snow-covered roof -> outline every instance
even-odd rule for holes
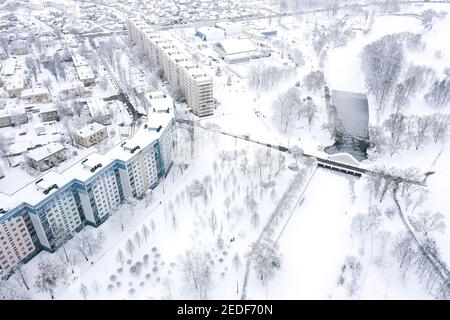
[[[24,82],[23,71],[19,71],[21,72],[17,72],[12,76],[7,79],[6,86],[6,90],[23,89],[24,87]]]
[[[256,51],[256,49],[252,42],[248,39],[229,39],[219,42],[219,47],[223,50],[226,55],[237,54],[241,53],[248,52]]]
[[[31,159],[35,161],[39,161],[43,160],[48,157],[65,149],[66,149],[62,144],[56,143],[50,143],[42,147],[29,151],[26,156]]]
[[[95,96],[88,98],[86,102],[91,116],[93,117],[96,115],[100,115],[109,114],[105,101],[103,99],[96,96]]]
[[[167,112],[163,112],[156,110],[154,113],[151,109],[148,115],[148,120],[144,126],[138,130],[138,131],[133,137],[118,145],[105,154],[109,157],[127,162],[137,154],[136,150],[142,150],[154,143],[171,124],[174,116],[173,109],[173,104]],[[164,104],[163,110],[167,110]],[[168,99],[164,103],[168,103]]]
[[[87,138],[92,135],[106,128],[104,125],[94,122],[95,123],[88,124],[83,127],[77,131],[77,135],[83,138]]]
[[[155,91],[151,92],[148,92],[144,94],[146,101],[150,104],[151,108],[153,108],[157,111],[165,111],[168,109],[173,108],[173,102],[172,98],[162,91]]]
[[[72,82],[64,83],[59,86],[59,91],[67,91],[71,90],[80,89],[84,88],[84,86],[82,82],[80,81],[74,81]]]
[[[225,36],[224,31],[224,30],[218,28],[212,27],[201,27],[197,28],[197,32],[198,32],[204,35],[208,38],[210,37],[215,38],[222,38]]]
[[[9,59],[4,60],[2,64],[2,68],[1,70],[3,75],[6,76],[10,76],[14,74],[15,72],[16,67],[17,63],[17,60],[12,58],[7,58]]]
[[[86,58],[78,54],[73,54],[72,57],[73,63],[75,67],[85,66],[89,66],[89,64]]]
[[[26,89],[22,91],[21,96],[23,98],[31,97],[35,96],[48,95],[49,93],[47,89],[42,87],[36,87],[34,88]]]
[[[45,104],[47,105],[43,105],[39,106],[40,114],[52,112],[54,112],[58,110],[56,106],[57,105],[51,104]]]

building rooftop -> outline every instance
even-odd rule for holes
[[[88,124],[77,131],[77,135],[83,138],[87,138],[92,135],[106,128],[104,125],[94,122],[95,123]]]
[[[2,62],[2,66],[1,71],[2,75],[6,76],[10,76],[14,74],[17,64],[17,60],[13,58],[8,58]]]
[[[256,49],[252,42],[248,39],[228,39],[222,41],[218,43],[219,48],[223,50],[225,55],[238,54],[240,53],[256,51]]]
[[[26,89],[22,91],[21,96],[23,98],[35,96],[40,95],[48,95],[49,93],[47,89],[42,87],[36,87],[34,88]]]
[[[48,157],[49,156],[54,154],[65,149],[66,149],[62,144],[56,143],[50,143],[42,147],[34,149],[27,153],[27,157],[36,161],[40,161]]]
[[[76,69],[78,76],[80,80],[87,80],[94,79],[95,77],[93,72],[90,66],[78,66],[80,67],[76,67]]]

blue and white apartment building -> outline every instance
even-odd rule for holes
[[[92,153],[63,172],[49,171],[13,194],[9,195],[0,193],[0,271],[7,272],[19,262],[26,262],[43,249],[52,252],[57,248],[56,233],[63,230],[70,235],[80,230],[87,224],[97,227],[105,221],[125,199],[132,197],[139,199],[143,197],[146,191],[155,187],[167,174],[173,164],[176,135],[173,105],[172,99],[161,91],[145,94],[149,105],[148,120],[133,137],[119,144],[105,154]]]

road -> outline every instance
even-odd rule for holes
[[[133,135],[136,131],[137,122],[141,117],[146,116],[138,111],[131,102],[129,97],[127,93],[123,89],[120,82],[116,77],[115,73],[111,69],[109,65],[106,61],[100,49],[96,45],[92,38],[90,42],[93,48],[100,60],[101,65],[102,65],[109,75],[111,81],[114,87],[118,93],[118,97],[124,104],[129,114],[132,118],[131,135]]]

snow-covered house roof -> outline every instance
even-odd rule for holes
[[[49,93],[47,89],[43,87],[33,87],[35,88],[26,89],[22,91],[21,96],[23,98],[27,98],[29,97],[49,95]]]
[[[78,54],[73,54],[72,57],[73,63],[75,67],[85,66],[89,66],[89,64],[86,58]]]
[[[88,124],[83,127],[77,131],[77,135],[83,138],[87,138],[94,134],[99,132],[105,128],[107,128],[103,125],[95,122],[94,123]]]
[[[102,115],[109,114],[109,110],[107,108],[105,101],[101,98],[95,96],[87,99],[87,105],[91,116],[93,117],[97,115]]]
[[[1,71],[2,71],[2,75],[6,76],[10,76],[14,74],[16,69],[17,64],[17,60],[13,58],[8,58],[10,59],[7,59],[2,62],[2,66]]]
[[[90,80],[95,79],[95,77],[93,71],[90,66],[78,66],[80,67],[76,67],[76,69],[78,76],[81,81],[86,80]]]
[[[53,142],[39,148],[32,150],[26,154],[27,157],[36,161],[40,161],[54,154],[66,149],[62,144],[56,143]]]

